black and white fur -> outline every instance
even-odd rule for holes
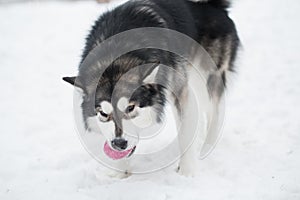
[[[113,61],[109,60],[109,56],[105,57],[99,57],[98,65],[79,67],[79,73],[77,77],[65,77],[64,80],[82,89],[84,94],[84,99],[82,107],[84,122],[87,129],[98,132],[97,126],[103,126],[112,131],[113,141],[117,139],[119,144],[113,143],[113,147],[121,150],[127,148],[127,142],[124,143],[123,132],[126,127],[126,120],[134,120],[140,118],[148,118],[142,113],[155,113],[158,122],[162,119],[165,103],[168,97],[165,88],[152,82],[160,76],[159,64],[169,66],[185,75],[187,79],[178,84],[179,97],[175,100],[174,104],[177,108],[180,100],[182,116],[181,123],[182,127],[179,133],[179,143],[184,146],[186,135],[190,133],[189,122],[193,108],[189,108],[189,94],[187,90],[187,84],[189,76],[185,64],[172,53],[154,49],[141,49],[126,54]],[[190,37],[202,45],[209,54],[217,66],[217,71],[208,78],[207,87],[219,98],[223,95],[227,73],[234,70],[234,62],[238,51],[239,41],[234,23],[228,16],[227,9],[230,3],[226,0],[201,0],[194,2],[186,0],[132,0],[108,12],[104,13],[96,22],[87,38],[86,45],[82,57],[82,62],[95,47],[105,40],[117,34],[131,29],[145,27],[160,27],[175,30]],[[195,152],[195,147],[191,146],[190,150],[183,155],[179,164],[179,173],[186,175],[193,175],[196,161]],[[132,68],[144,64],[146,67],[136,72],[134,76],[121,80],[122,76]],[[115,85],[121,81],[123,87],[117,89],[118,97],[117,102],[111,102],[112,94],[115,89]],[[111,63],[100,78],[97,74],[101,74],[102,63]],[[132,94],[130,87],[130,85],[143,85],[137,88]],[[169,74],[166,80],[173,84],[172,74]],[[96,84],[96,89],[90,86]]]

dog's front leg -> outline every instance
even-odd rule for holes
[[[192,176],[196,175],[196,173],[198,162],[198,150],[199,146],[198,141],[199,139],[196,127],[197,127],[198,120],[199,118],[195,104],[197,103],[189,91],[186,91],[181,100],[181,116],[177,119],[181,119],[176,123],[180,124],[177,126],[178,130],[178,139],[181,156],[178,169],[179,173],[186,176]]]

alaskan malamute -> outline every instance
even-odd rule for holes
[[[124,136],[127,121],[142,118],[145,112],[151,112],[156,114],[157,123],[162,120],[166,101],[172,101],[182,117],[180,121],[182,127],[179,131],[178,136],[179,145],[185,145],[185,139],[189,133],[190,114],[192,108],[187,109],[190,97],[187,88],[189,77],[186,60],[172,52],[163,49],[147,48],[137,49],[126,53],[112,60],[109,49],[101,56],[94,58],[97,62],[85,62],[90,53],[99,45],[110,38],[123,32],[135,29],[152,27],[172,30],[183,34],[200,44],[208,53],[215,64],[217,70],[211,69],[212,73],[207,79],[207,86],[213,93],[215,99],[221,98],[224,91],[227,73],[234,70],[233,68],[239,45],[239,40],[234,23],[228,16],[227,8],[230,6],[228,0],[200,0],[196,1],[180,0],[131,0],[103,14],[96,22],[87,38],[86,45],[83,53],[78,75],[74,77],[64,77],[63,80],[83,90],[83,98],[82,109],[85,126],[87,130],[98,132],[97,126],[102,126],[113,135],[112,140],[105,143],[104,152],[113,159],[121,159],[134,154],[135,147]],[[181,158],[178,169],[181,174],[188,175],[193,174],[195,159],[194,150],[184,152]],[[132,41],[127,42],[125,37],[122,41],[113,41],[115,49],[134,46]],[[169,99],[168,88],[156,82],[163,82],[172,86],[176,85],[176,95]],[[146,43],[151,39],[140,31],[136,43]],[[159,66],[163,65],[173,68],[174,74],[170,69],[167,73]],[[157,35],[157,40],[164,44],[165,36]],[[175,72],[179,73],[185,78],[178,80],[175,76]],[[127,73],[138,66],[144,66],[131,73]],[[195,148],[191,144],[190,149]],[[121,87],[116,87],[117,83]]]

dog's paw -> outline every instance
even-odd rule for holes
[[[191,177],[195,177],[196,175],[196,171],[194,167],[186,165],[179,165],[177,169],[178,174],[183,175],[181,176]]]
[[[107,175],[107,176],[111,178],[123,179],[127,178],[131,175],[128,171],[124,172],[114,171],[115,170],[111,170],[105,174]]]

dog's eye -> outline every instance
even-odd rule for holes
[[[108,121],[109,117],[109,115],[102,111],[101,107],[96,107],[96,110],[97,114],[99,117],[101,121]]]
[[[100,114],[104,117],[108,117],[108,115],[102,111],[100,111]]]
[[[126,109],[126,113],[130,113],[130,112],[134,111],[135,107],[134,103],[133,105],[129,105]]]

